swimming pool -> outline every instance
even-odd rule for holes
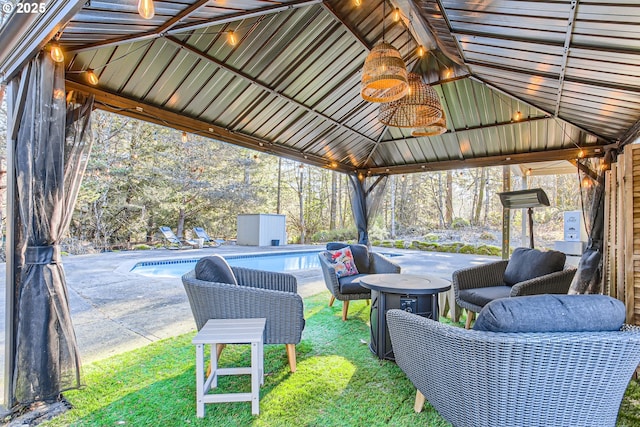
[[[276,272],[304,270],[311,269],[320,269],[318,254],[321,250],[315,251],[300,251],[281,253],[272,253],[245,255],[228,255],[224,257],[231,266],[238,267],[243,267]],[[193,269],[199,259],[173,259],[175,260],[152,261],[139,262],[129,271],[142,275],[152,277],[180,277],[184,274]],[[385,253],[384,256],[398,256],[398,254]]]
[[[297,252],[257,254],[251,255],[228,255],[224,257],[231,266],[238,267],[242,267],[279,272],[321,268],[320,267],[318,256],[319,251],[300,251]],[[185,259],[183,260],[172,260],[141,262],[136,264],[131,270],[131,272],[152,277],[180,277],[187,272],[193,269],[199,259]]]

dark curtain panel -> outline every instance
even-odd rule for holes
[[[16,299],[14,393],[17,404],[26,405],[36,401],[54,401],[63,390],[80,387],[80,361],[74,329],[71,321],[66,283],[58,245],[69,224],[81,179],[92,144],[89,121],[93,98],[84,99],[81,104],[66,100],[63,65],[52,62],[49,55],[41,54],[28,64],[22,76],[27,86],[26,99],[15,148],[18,209],[16,254],[19,261],[16,284]]]
[[[609,159],[582,159],[578,161],[578,176],[580,180],[582,210],[588,236],[588,242],[587,247],[579,262],[578,268],[570,287],[568,294],[602,294],[602,270],[604,227],[604,180],[605,170],[608,169]]]
[[[358,233],[358,243],[362,244],[369,245],[369,239],[368,234],[369,226],[372,220],[378,212],[384,193],[389,176],[366,177],[361,180],[355,175],[349,175],[349,181],[351,185],[351,200],[352,210]]]

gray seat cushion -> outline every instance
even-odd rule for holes
[[[464,301],[483,307],[493,300],[500,298],[506,298],[510,296],[511,288],[510,286],[492,286],[490,287],[485,287],[468,289],[459,291],[459,298]]]
[[[512,286],[518,283],[555,272],[560,271],[564,268],[566,257],[564,253],[551,250],[543,252],[536,249],[524,248],[516,248],[508,262],[503,278],[505,285]]]
[[[195,270],[196,279],[212,282],[226,283],[231,284],[238,285],[237,280],[231,268],[224,258],[219,255],[214,255],[202,258],[196,263]]]
[[[366,275],[364,274],[358,274],[352,276],[342,277],[338,279],[340,287],[340,293],[344,294],[348,294],[369,293],[370,291],[369,289],[365,288],[360,285],[360,278]]]
[[[545,294],[501,299],[493,301],[485,306],[481,311],[472,329],[477,330],[496,332],[576,332],[615,331],[620,330],[625,319],[625,307],[622,302],[612,297],[601,295],[568,295]]]

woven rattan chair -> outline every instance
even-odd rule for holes
[[[336,299],[343,302],[342,313],[342,320],[346,322],[349,304],[350,300],[369,300],[371,297],[371,291],[359,285],[359,278],[366,274],[401,273],[401,267],[382,255],[369,251],[365,245],[350,245],[335,243],[330,243],[326,245],[329,250],[338,249],[349,245],[354,253],[356,265],[360,274],[341,278],[337,277],[335,269],[328,260],[328,252],[324,251],[319,253],[320,264],[326,286],[332,295],[328,306],[332,306]],[[359,257],[365,257],[367,260],[360,260]]]
[[[266,318],[264,344],[285,344],[291,372],[296,371],[296,360],[295,345],[300,342],[305,323],[303,315],[303,300],[297,292],[297,281],[294,275],[235,267],[231,267],[239,285],[198,280],[193,269],[181,278],[188,297],[197,328],[199,331],[209,319]],[[218,347],[218,357],[223,348]]]
[[[477,299],[471,300],[463,291],[477,291],[481,289],[496,298],[541,294],[566,294],[577,269],[567,266],[563,270],[543,275],[505,287],[504,278],[509,261],[503,260],[457,270],[452,275],[452,286],[457,304],[468,311],[466,328],[469,328],[475,313],[479,313],[486,303],[482,305],[478,304]]]
[[[457,427],[498,426],[590,426],[597,427],[614,426],[623,395],[630,379],[640,361],[640,331],[593,332],[515,333],[482,332],[451,326],[398,310],[388,310],[387,322],[397,364],[417,388],[415,410],[421,411],[425,398],[447,420]]]

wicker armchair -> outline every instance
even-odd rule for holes
[[[359,285],[359,278],[367,274],[396,273],[401,273],[401,267],[382,255],[369,251],[365,245],[336,245],[328,244],[327,249],[350,246],[354,254],[356,265],[360,274],[346,277],[338,278],[334,268],[327,258],[328,252],[324,251],[319,253],[320,264],[326,286],[332,295],[328,306],[332,306],[335,300],[337,299],[343,302],[342,313],[342,320],[346,322],[348,310],[350,300],[369,300],[371,297],[371,291]],[[358,256],[364,256],[367,260],[360,260]]]
[[[202,328],[208,319],[259,318],[266,318],[264,344],[285,344],[291,372],[296,371],[296,360],[295,345],[300,342],[305,323],[303,315],[303,302],[301,296],[297,294],[297,281],[294,275],[272,272],[235,267],[231,267],[239,285],[198,280],[193,270],[181,276],[198,330]],[[218,347],[218,357],[223,348]]]
[[[481,332],[451,326],[398,310],[388,310],[387,322],[397,364],[417,388],[415,410],[421,411],[425,398],[446,419],[457,427],[498,426],[614,426],[625,389],[640,360],[640,331],[592,332],[514,333]]]
[[[519,282],[509,286],[504,283],[505,272],[510,261],[502,260],[495,262],[479,265],[455,271],[452,275],[452,287],[454,291],[456,303],[461,307],[468,310],[466,329],[468,329],[475,313],[479,312],[488,301],[478,302],[489,298],[494,299],[498,298],[540,294],[567,294],[576,269],[572,267],[566,267],[562,270]],[[484,293],[481,298],[469,298],[470,292]]]

